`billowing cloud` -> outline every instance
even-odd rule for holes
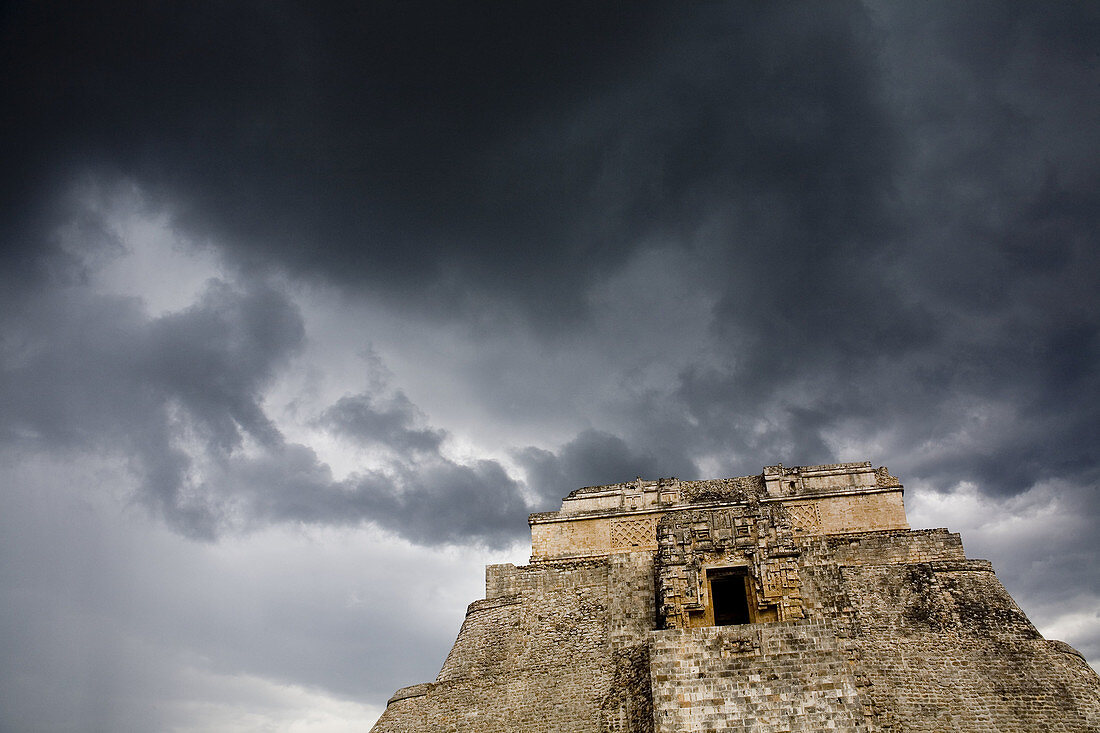
[[[581,486],[607,484],[630,480],[635,477],[677,476],[683,478],[694,478],[697,470],[688,457],[671,455],[667,451],[653,452],[640,452],[630,447],[621,437],[605,432],[590,429],[583,431],[556,451],[532,447],[516,450],[516,457],[524,467],[535,491],[549,504]]]
[[[85,451],[115,450],[132,458],[135,472],[142,478],[139,498],[183,531],[198,536],[212,536],[217,519],[195,490],[194,456],[200,454],[219,461],[241,448],[246,440],[269,446],[279,442],[279,433],[262,411],[262,391],[277,368],[298,348],[304,332],[296,309],[282,294],[260,283],[237,290],[220,281],[212,281],[199,301],[184,311],[149,320],[134,300],[97,296],[77,287],[40,305],[23,320],[8,320],[11,348],[3,364],[3,433],[10,441],[38,449]]]
[[[285,293],[258,282],[239,288],[214,280],[191,307],[149,320],[133,300],[101,297],[76,289],[16,332],[21,347],[6,359],[3,398],[4,438],[40,450],[113,451],[130,460],[141,484],[136,497],[189,537],[213,538],[227,531],[251,530],[275,521],[347,525],[368,521],[429,544],[483,539],[497,544],[522,534],[526,507],[518,483],[494,460],[455,463],[440,452],[445,432],[417,425],[422,419],[404,394],[346,396],[322,411],[316,422],[360,447],[382,444],[389,450],[385,466],[338,481],[310,447],[288,441],[264,410],[263,391],[301,345],[304,333],[301,315]],[[460,516],[447,508],[463,506]]]
[[[355,440],[384,446],[401,454],[412,453],[437,452],[445,436],[441,431],[413,426],[422,419],[415,407],[403,393],[398,392],[384,404],[379,404],[371,395],[363,394],[343,397],[321,414],[320,422],[340,434]]]

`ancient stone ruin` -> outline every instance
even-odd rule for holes
[[[397,690],[374,729],[378,733],[455,732],[910,731],[1100,731],[1100,677],[1064,642],[1045,640],[1004,589],[987,561],[966,558],[959,536],[944,529],[909,530],[899,480],[867,462],[791,468],[768,466],[760,475],[710,481],[646,480],[575,490],[564,499],[561,511],[531,515],[532,555],[529,566],[496,565],[486,568],[486,598],[471,604],[457,639],[435,681]]]

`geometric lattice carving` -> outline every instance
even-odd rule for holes
[[[822,533],[822,527],[819,510],[816,502],[807,502],[805,503],[790,503],[785,506],[793,528],[800,530],[807,534],[818,534]]]
[[[610,536],[610,542],[612,549],[626,550],[637,549],[656,549],[657,545],[656,531],[657,523],[657,515],[651,515],[637,518],[615,518],[611,519]]]

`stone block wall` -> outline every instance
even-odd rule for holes
[[[849,662],[849,643],[827,624],[812,620],[654,632],[651,651],[655,728],[658,733],[680,733],[686,731],[845,731],[869,731],[859,693],[858,682]]]
[[[858,667],[866,680],[865,697],[880,731],[994,730],[1009,733],[1032,731],[1100,731],[1100,679],[1078,654],[1061,643],[1044,640],[1009,595],[985,560],[953,560],[903,565],[842,567],[845,590],[855,609],[859,632],[855,639],[859,654]]]
[[[914,563],[942,560],[963,560],[965,556],[960,535],[943,529],[926,529],[853,533],[823,538],[812,543],[806,543],[807,552],[822,560],[842,565]]]
[[[793,546],[777,553],[794,565],[804,619],[737,626],[670,629],[653,633],[650,652],[656,731],[795,731],[858,730],[881,731],[1100,731],[1100,679],[1075,651],[1061,643],[1044,640],[1002,586],[987,561],[966,559],[959,535],[942,530],[881,531],[819,537],[795,537]],[[671,520],[679,564],[704,563],[713,546],[698,539],[714,535],[713,522],[704,526],[706,512],[696,511]],[[658,558],[658,583],[665,575],[666,552]],[[753,551],[766,558],[768,542],[754,542]],[[767,525],[782,528],[782,518],[773,515]]]
[[[608,586],[609,602],[609,642],[614,650],[637,645],[647,645],[649,632],[654,629],[656,614],[654,556],[651,551],[609,556],[608,560],[609,566]]]
[[[814,508],[818,521],[817,533],[840,533],[872,529],[908,529],[901,491],[893,491],[819,498],[805,503]]]
[[[374,729],[378,733],[405,731],[484,733],[506,731],[620,731],[624,733],[649,733],[652,727],[647,635],[653,626],[653,569],[651,552],[515,568],[509,565],[493,566],[487,571],[487,599],[471,603],[457,639],[435,682],[398,691]]]

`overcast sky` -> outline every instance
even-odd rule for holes
[[[552,510],[572,488],[644,477],[710,478],[758,473],[762,467],[870,459],[903,479],[911,525],[961,530],[970,557],[985,557],[1041,631],[1100,659],[1100,58],[1100,7],[1095,3],[416,3],[78,3],[24,1],[0,7],[0,717],[0,731],[365,731],[397,687],[434,679],[469,602],[481,596],[484,563],[527,561],[529,512]]]

